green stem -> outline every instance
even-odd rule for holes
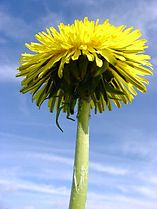
[[[79,100],[78,109],[78,118],[77,131],[77,135],[75,153],[75,158],[73,172],[73,180],[71,192],[71,196],[70,200],[69,209],[85,209],[86,200],[87,196],[88,180],[88,172],[89,152],[89,122],[90,106],[90,102],[88,102],[84,100]]]

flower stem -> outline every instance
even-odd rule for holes
[[[85,209],[86,200],[87,196],[88,180],[88,172],[89,152],[89,122],[90,106],[90,102],[84,101],[86,100],[79,100],[78,109],[78,115],[77,134],[76,143],[75,154],[75,158],[73,172],[73,180],[70,200],[69,209]]]

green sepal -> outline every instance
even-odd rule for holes
[[[54,110],[55,105],[56,101],[56,97],[50,97],[48,101],[48,105],[50,112],[53,112]]]
[[[60,126],[59,123],[59,119],[60,113],[63,108],[63,106],[62,106],[57,109],[56,118],[56,124],[59,129],[63,132],[63,130]]]
[[[109,99],[108,106],[109,111],[112,111],[112,105],[110,100]]]
[[[109,83],[114,79],[114,75],[112,74],[111,70],[107,69],[106,70],[102,75],[105,81]]]
[[[97,114],[97,109],[98,109],[96,97],[94,92],[91,97],[91,98],[93,101],[95,109],[94,108],[95,114]]]
[[[57,98],[56,99],[56,124],[59,129],[63,132],[62,128],[60,126],[58,121],[59,119],[60,113],[64,106],[63,104],[62,106],[62,95],[60,90],[59,93],[59,94]]]
[[[83,80],[87,72],[87,69],[89,62],[86,56],[81,55],[79,58],[78,62],[78,66],[80,73],[80,79]]]
[[[107,92],[118,95],[124,95],[126,94],[122,91],[111,86],[111,84],[106,83],[108,82],[103,81],[103,83]]]
[[[93,77],[96,77],[101,75],[108,69],[109,65],[110,64],[106,61],[105,60],[102,67],[97,67],[95,64],[95,68],[93,73]]]
[[[47,83],[32,97],[32,101],[36,100],[36,104],[40,109],[41,104],[43,103],[47,96],[47,92],[46,91],[47,87]]]

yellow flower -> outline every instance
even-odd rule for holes
[[[92,108],[94,108],[100,112],[104,111],[106,106],[111,110],[111,106],[112,102],[121,108],[121,102],[126,104],[132,101],[136,94],[136,89],[142,92],[146,92],[147,79],[143,77],[146,75],[152,74],[152,66],[150,62],[150,56],[143,53],[146,47],[147,48],[145,39],[140,39],[141,35],[140,30],[133,30],[133,27],[126,28],[126,26],[122,25],[117,27],[110,24],[108,20],[101,24],[99,24],[99,20],[93,21],[89,21],[86,16],[83,21],[75,20],[73,25],[65,25],[62,23],[58,26],[58,30],[52,27],[51,27],[44,32],[40,32],[34,36],[38,41],[37,43],[33,42],[26,44],[26,47],[34,53],[22,53],[20,60],[20,65],[18,69],[20,71],[16,76],[25,76],[22,82],[22,87],[21,92],[25,93],[29,91],[32,95],[33,100],[36,100],[37,105],[40,106],[47,98],[50,111],[53,112],[55,105],[56,107],[58,116],[61,109],[67,113],[67,117],[74,113],[74,109],[78,99],[84,99],[90,102]]]

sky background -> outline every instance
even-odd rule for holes
[[[24,44],[26,42],[34,41],[34,34],[52,25],[56,27],[59,22],[71,23],[76,19],[83,19],[85,15],[92,19],[100,18],[101,23],[108,17],[112,24],[117,25],[125,24],[128,26],[133,26],[141,30],[144,38],[148,39],[149,49],[146,50],[152,57],[152,63],[156,72],[157,62],[157,1],[149,0],[134,0],[130,1],[124,0],[63,0],[29,0],[25,1],[19,0],[0,0],[0,119],[0,209],[67,209],[70,195],[74,151],[75,147],[75,139],[76,123],[65,119],[65,115],[63,113],[60,118],[60,124],[64,131],[64,134],[55,126],[55,115],[49,113],[46,102],[39,110],[31,100],[29,93],[25,95],[19,94],[20,84],[20,79],[15,78],[16,71],[20,54],[26,50]],[[157,107],[157,77],[155,72],[154,76],[149,78],[150,83],[146,94],[139,93],[131,105],[123,105],[121,109],[114,107],[112,112],[107,111],[97,115],[91,114],[90,127],[90,158],[89,181],[89,189],[86,209],[157,209]]]

